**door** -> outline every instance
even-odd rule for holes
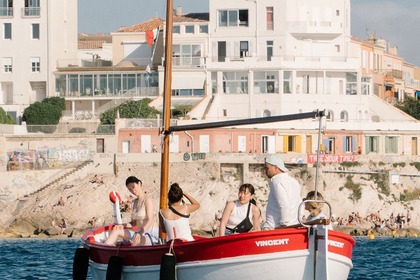
[[[151,139],[151,135],[141,135],[141,153],[148,153],[152,152]]]
[[[199,152],[202,153],[208,153],[210,151],[209,142],[209,135],[200,135],[199,142]]]
[[[265,153],[275,153],[275,136],[262,136],[262,152]]]
[[[96,142],[96,152],[99,153],[104,153],[104,140],[102,137],[101,139],[97,139]]]
[[[238,152],[240,152],[245,153],[246,151],[246,136],[238,136]]]
[[[130,153],[130,141],[123,141],[122,144],[122,153]]]

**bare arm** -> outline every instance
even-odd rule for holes
[[[252,231],[259,231],[261,230],[260,225],[260,212],[259,208],[255,205],[252,205],[252,217],[253,227]]]
[[[188,213],[191,213],[199,209],[200,207],[200,205],[198,201],[193,198],[193,197],[188,194],[184,192],[184,195],[188,200],[191,204],[187,205]]]
[[[224,236],[227,223],[232,212],[234,207],[234,204],[231,200],[229,203],[228,201],[223,212],[220,224],[219,231],[219,236]]]

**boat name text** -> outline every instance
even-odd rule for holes
[[[341,248],[344,248],[344,243],[336,241],[330,240],[328,242],[329,247],[330,246]]]
[[[255,242],[257,246],[257,247],[272,246],[283,245],[287,245],[289,241],[289,239],[287,238],[285,239],[279,239],[271,240],[257,241]]]

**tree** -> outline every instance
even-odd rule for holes
[[[50,104],[61,109],[61,110],[65,110],[65,99],[61,97],[51,97],[49,98],[45,98],[42,102]]]
[[[400,102],[395,105],[396,107],[415,118],[418,120],[420,120],[420,101],[412,97],[406,96],[404,102]]]
[[[6,113],[2,107],[0,107],[0,123],[3,124],[16,124],[16,122],[10,115]]]
[[[53,105],[47,102],[35,102],[25,109],[24,111],[22,120],[25,121],[29,125],[56,125],[59,121],[62,114],[62,110],[60,108]]]
[[[135,101],[131,100],[127,102],[109,110],[101,114],[100,117],[101,124],[106,125],[110,125],[115,124],[115,120],[118,110],[121,118],[133,118],[148,119],[155,118],[160,112],[155,108],[148,105],[152,101],[149,97],[141,100]]]

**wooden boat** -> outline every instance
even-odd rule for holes
[[[73,279],[86,279],[89,265],[93,279],[122,279],[126,280],[137,279],[175,279],[182,280],[203,279],[212,280],[229,279],[233,280],[254,279],[268,280],[273,279],[332,279],[336,280],[347,279],[352,265],[352,253],[355,242],[351,236],[326,228],[328,221],[324,220],[317,224],[311,225],[300,224],[295,227],[237,234],[226,236],[209,238],[194,236],[194,241],[173,240],[167,243],[144,246],[134,246],[126,245],[122,242],[115,246],[106,245],[102,242],[108,237],[113,225],[96,228],[85,233],[82,238],[83,247],[76,250],[73,266]],[[163,149],[161,161],[161,170],[160,209],[167,207],[169,164],[169,137],[173,132],[200,129],[284,121],[308,118],[319,118],[319,143],[321,131],[321,120],[325,111],[318,111],[289,115],[179,126],[170,127],[171,74],[172,70],[172,1],[168,0],[167,8],[166,31],[164,106],[164,128]]]

